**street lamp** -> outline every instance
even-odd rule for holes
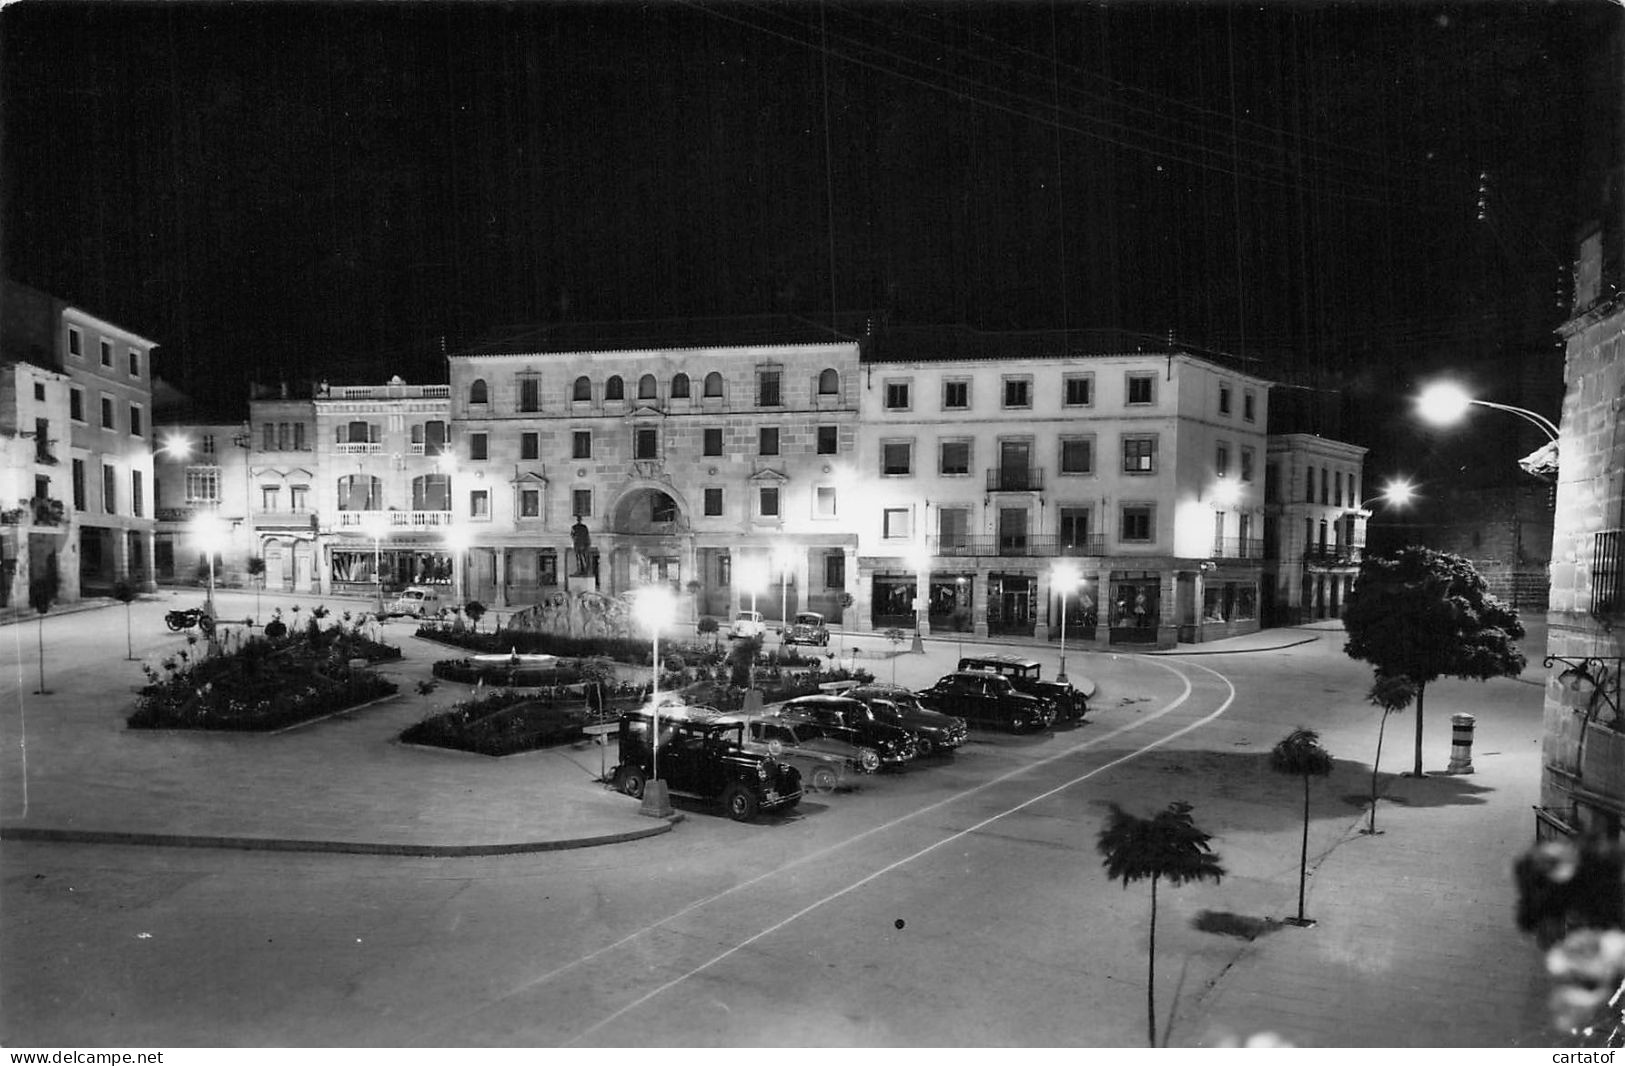
[[[766,588],[769,576],[766,557],[757,555],[744,556],[736,575],[741,585],[750,593],[753,622],[760,616],[757,610],[757,594]],[[754,710],[754,695],[755,691],[754,680],[755,655],[751,654],[748,666],[747,693],[747,709]]]
[[[969,611],[965,606],[965,589],[968,581],[963,574],[955,578],[956,588],[956,608],[966,613],[959,616],[956,626],[958,638],[958,658],[963,660],[963,639],[964,625],[969,616]]]
[[[1460,420],[1465,414],[1469,406],[1481,406],[1514,414],[1540,428],[1549,442],[1559,440],[1559,428],[1546,417],[1528,409],[1473,398],[1457,385],[1447,382],[1438,382],[1424,389],[1417,399],[1418,411],[1424,419],[1439,425],[1451,424]]]
[[[219,517],[211,513],[199,514],[193,521],[193,535],[204,550],[207,558],[208,574],[208,585],[204,611],[212,619],[216,614],[214,599],[215,583],[215,571],[214,558],[225,536],[225,532]]]
[[[465,525],[453,524],[447,528],[446,540],[448,549],[452,555],[452,565],[454,588],[454,603],[459,605],[463,603],[464,569],[464,558],[470,542],[469,531]]]
[[[381,541],[389,530],[388,519],[384,512],[374,511],[368,513],[362,522],[362,530],[374,540],[374,578],[377,600],[376,610],[381,617],[384,609],[381,573]]]
[[[1415,489],[1412,483],[1403,479],[1391,479],[1385,485],[1379,496],[1387,505],[1397,507],[1403,507],[1409,504],[1415,494]]]
[[[789,621],[787,606],[787,598],[788,578],[793,557],[793,549],[787,545],[781,545],[774,551],[774,562],[781,570],[781,624],[780,637],[782,642],[787,632]]]
[[[1057,562],[1052,569],[1052,579],[1060,591],[1060,660],[1057,681],[1067,682],[1066,665],[1065,630],[1066,624],[1066,598],[1069,591],[1076,587],[1080,577],[1080,573],[1075,565],[1067,562]]]
[[[915,577],[915,595],[913,599],[914,613],[914,633],[911,653],[924,653],[921,631],[921,617],[927,606],[926,599],[918,596],[919,578],[922,572],[927,575],[927,591],[929,596],[929,568],[932,554],[924,544],[916,544],[909,549],[908,558],[914,569]]]
[[[663,585],[650,585],[637,590],[634,599],[634,616],[641,625],[646,627],[652,632],[652,654],[653,676],[651,688],[651,768],[650,781],[646,782],[642,806],[642,813],[660,816],[671,813],[668,790],[658,774],[659,732],[659,676],[661,665],[659,650],[659,635],[662,627],[670,623],[675,609],[675,600],[669,588]]]

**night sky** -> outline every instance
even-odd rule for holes
[[[1308,425],[1383,449],[1416,445],[1396,429],[1394,399],[1433,369],[1454,368],[1492,397],[1556,412],[1562,362],[1552,328],[1562,318],[1586,171],[1587,46],[1622,16],[1610,0],[1528,4],[851,3],[203,4],[21,3],[0,9],[5,272],[160,342],[159,371],[196,394],[241,403],[251,379],[443,380],[439,354],[508,324],[787,312],[878,311],[899,322],[1010,328],[1121,329],[1254,359],[1259,373],[1296,384],[1316,414]]]

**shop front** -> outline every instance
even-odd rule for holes
[[[1161,574],[1156,571],[1112,571],[1109,580],[1109,640],[1115,644],[1156,644],[1161,623]]]
[[[1034,634],[1038,604],[1036,594],[1037,580],[1035,575],[1027,573],[992,572],[988,578],[988,593],[987,622],[989,635],[1026,636],[1030,637]]]

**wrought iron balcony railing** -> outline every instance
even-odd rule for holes
[[[1257,559],[1263,557],[1263,542],[1261,538],[1221,537],[1215,539],[1212,557],[1224,559]]]
[[[1090,534],[1079,537],[1063,537],[1052,535],[1006,535],[937,536],[927,538],[927,548],[933,555],[945,557],[1062,557],[1097,556],[1105,554],[1105,534]]]
[[[1043,491],[1044,471],[1042,467],[1020,466],[1002,466],[986,470],[986,488],[988,492],[1001,491]]]

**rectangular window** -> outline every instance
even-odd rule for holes
[[[44,383],[36,381],[33,387],[34,397],[36,401],[46,401],[46,389]]]
[[[780,496],[780,489],[775,486],[762,486],[758,488],[759,516],[766,518],[775,518],[779,516]]]
[[[113,347],[110,341],[102,340],[99,343],[101,366],[111,368],[113,364]]]
[[[521,432],[521,442],[520,456],[522,460],[539,460],[540,442],[540,434],[536,432]]]
[[[301,422],[293,423],[294,437],[294,446],[295,450],[305,450],[305,425]],[[430,423],[431,427],[436,423]]]
[[[1343,491],[1343,476],[1341,470],[1334,472],[1334,505],[1342,507]]]
[[[130,376],[139,378],[141,373],[140,366],[140,353],[134,349],[128,351],[128,366]]]
[[[1093,402],[1093,374],[1084,374],[1082,375],[1066,375],[1063,380],[1063,396],[1065,405],[1074,407],[1083,406],[1091,406]]]
[[[520,379],[520,392],[519,411],[524,412],[535,412],[540,410],[539,387],[539,379],[533,376],[525,376]]]
[[[1122,470],[1126,473],[1141,474],[1154,473],[1156,464],[1157,439],[1156,435],[1140,435],[1122,437]]]
[[[970,474],[972,442],[967,440],[946,440],[939,443],[939,474],[949,476],[963,476]]]
[[[103,508],[105,513],[111,514],[116,513],[116,469],[110,465],[102,466],[103,474]]]
[[[193,467],[186,470],[186,503],[191,504],[217,504],[220,499],[220,473],[218,467]]]
[[[488,490],[481,489],[470,491],[470,518],[476,520],[490,520],[489,495]]]
[[[84,405],[84,393],[82,389],[76,388],[70,388],[69,396],[70,404],[70,419],[81,423],[85,422]]]
[[[85,467],[84,459],[73,459],[71,479],[72,483],[72,501],[75,511],[85,511],[86,482]]]
[[[1060,532],[1061,544],[1063,548],[1088,550],[1091,525],[1091,510],[1086,507],[1064,507],[1060,508]]]
[[[961,507],[947,508],[938,508],[938,532],[941,548],[945,550],[963,548],[968,544],[970,509]]]
[[[1243,393],[1243,417],[1245,421],[1252,422],[1256,420],[1256,396],[1252,391],[1248,390]]]
[[[846,584],[845,555],[841,552],[832,552],[824,556],[824,585],[826,589],[844,589]]]
[[[1306,481],[1305,502],[1313,503],[1315,498],[1315,489],[1316,483],[1315,468],[1311,466],[1306,468]]]
[[[201,438],[201,450],[202,454],[209,457],[213,457],[216,452],[216,439],[214,434],[203,434]]]
[[[116,429],[116,418],[113,400],[109,397],[103,396],[101,400],[101,422],[104,429]]]
[[[1154,507],[1149,504],[1126,504],[1121,507],[1120,518],[1120,541],[1127,543],[1149,543],[1153,540],[1154,516]]]
[[[814,493],[814,518],[837,518],[837,504],[836,489],[832,486],[816,486]]]
[[[1350,473],[1348,487],[1348,501],[1350,507],[1360,507],[1360,501],[1357,489],[1357,479],[1355,474]]]
[[[572,431],[572,459],[586,459],[592,457],[592,435],[590,430]]]
[[[139,437],[143,435],[143,419],[142,408],[136,405],[132,404],[129,409],[130,435]]]
[[[572,515],[583,518],[592,516],[593,494],[591,489],[574,489],[571,494],[572,504]]]
[[[70,354],[74,356],[83,356],[82,337],[80,330],[70,327],[68,330],[68,349]]]
[[[144,517],[144,487],[142,474],[141,470],[133,470],[131,474],[131,512],[133,516]]]
[[[290,444],[290,423],[283,422],[278,424],[277,443],[278,450],[284,451],[289,450]]]
[[[552,549],[545,549],[538,554],[539,570],[539,584],[546,587],[558,586],[558,559],[557,552]]]
[[[271,451],[275,450],[276,443],[275,428],[273,423],[267,422],[262,425],[262,451]]]
[[[1030,408],[1032,404],[1032,381],[1030,377],[1005,377],[1003,381],[1003,407],[1008,408]]]
[[[290,510],[300,512],[308,510],[309,487],[305,485],[295,485],[290,487]]]
[[[1322,467],[1320,471],[1320,503],[1324,505],[1329,504],[1329,468]]]
[[[1140,405],[1153,404],[1155,400],[1155,390],[1156,380],[1155,375],[1137,374],[1131,374],[1126,379],[1126,403],[1132,405]]]
[[[1245,482],[1252,482],[1254,475],[1255,451],[1249,447],[1243,447],[1240,451],[1240,479]]]
[[[758,454],[762,456],[779,456],[779,431],[777,427],[759,427]]]
[[[719,428],[705,428],[703,432],[703,455],[708,456],[721,456],[723,452],[723,430]]]
[[[831,425],[819,425],[817,429],[816,453],[822,455],[832,455],[838,453],[838,427]]]
[[[637,427],[634,431],[634,458],[638,460],[654,460],[658,458],[658,431],[652,427]]]
[[[1220,382],[1218,389],[1218,403],[1219,413],[1223,415],[1230,415],[1232,410],[1231,387],[1228,383]]]
[[[532,488],[525,488],[520,491],[520,502],[519,515],[523,518],[536,518],[540,516],[540,490]]]
[[[776,368],[758,368],[757,373],[757,407],[771,407],[782,406],[781,383],[782,371]]]
[[[1060,470],[1061,474],[1084,475],[1093,473],[1093,437],[1072,437],[1062,439],[1060,443]]]
[[[882,442],[882,467],[881,471],[882,475],[898,476],[909,475],[912,471],[912,442],[894,442]]]
[[[470,450],[470,460],[481,461],[488,459],[488,435],[484,432],[477,432],[469,434]]]
[[[706,487],[704,491],[704,515],[711,517],[721,516],[723,512],[723,489],[716,487]]]
[[[910,381],[887,381],[885,385],[884,399],[886,410],[905,410],[910,408]]]
[[[893,540],[908,539],[912,536],[911,511],[907,508],[887,508],[882,511],[883,524],[882,533],[883,539]]]
[[[266,512],[277,512],[280,508],[280,486],[262,486],[262,510]]]
[[[943,394],[942,405],[945,410],[964,410],[969,408],[970,381],[966,380],[948,380],[943,382]]]
[[[1215,470],[1218,477],[1227,477],[1229,470],[1229,446],[1227,442],[1216,442],[1215,451]]]

